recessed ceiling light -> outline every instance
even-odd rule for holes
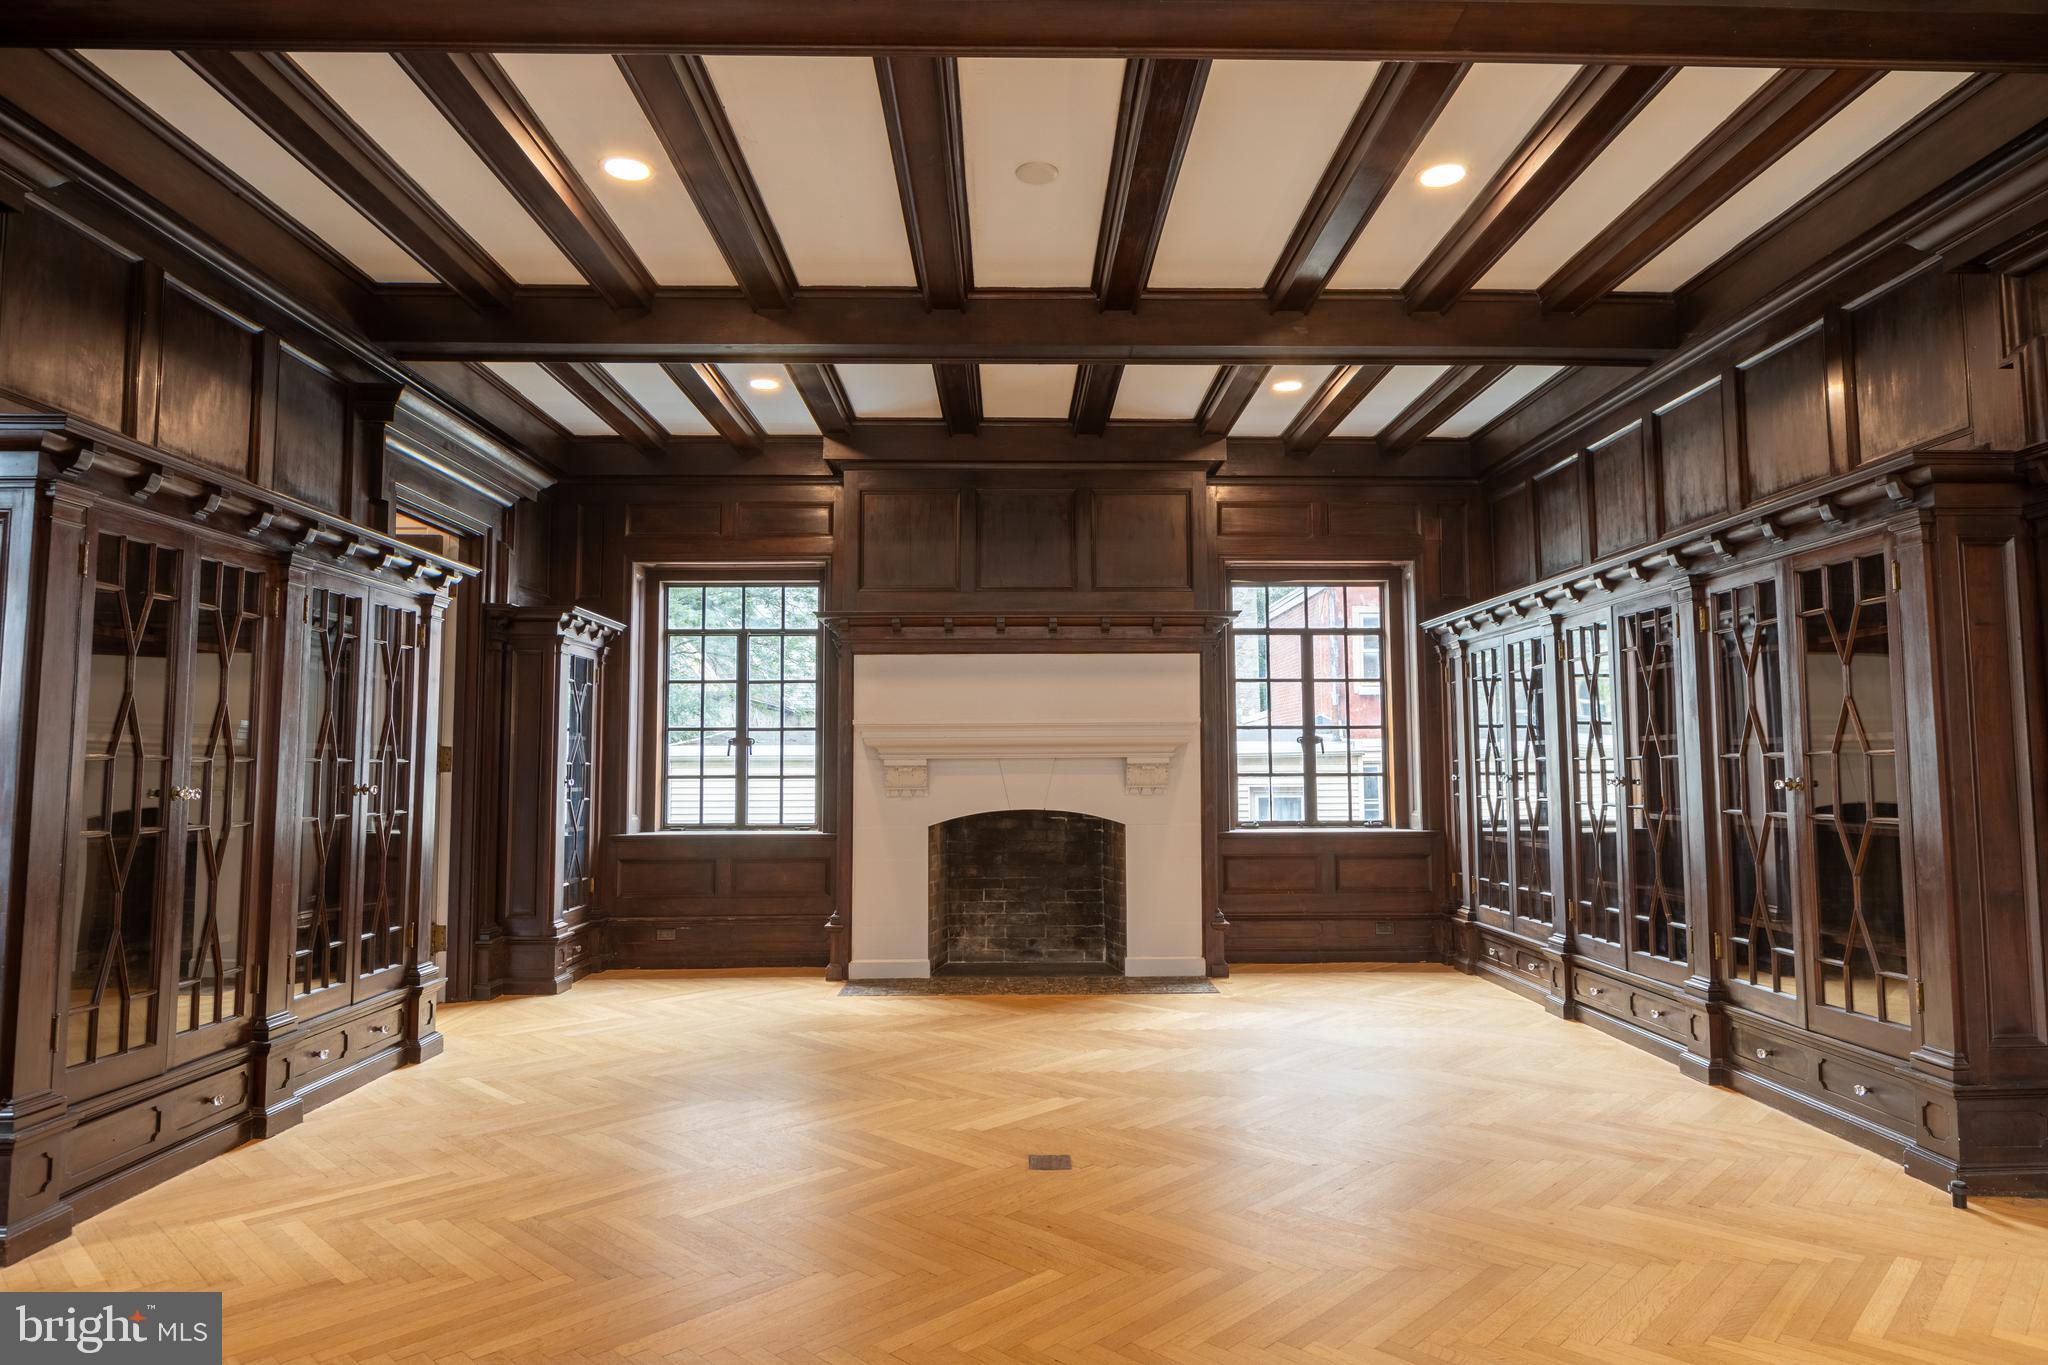
[[[1304,386],[1303,380],[1296,378],[1283,378],[1272,383],[1271,388],[1273,392],[1284,394],[1299,392]]]
[[[1059,174],[1059,168],[1054,164],[1043,161],[1027,161],[1015,167],[1014,174],[1019,181],[1028,185],[1044,185],[1053,182]]]
[[[647,163],[639,159],[625,156],[613,156],[605,159],[602,164],[606,173],[619,180],[636,182],[647,180],[651,175],[651,168]]]
[[[1461,163],[1447,162],[1431,166],[1422,171],[1418,178],[1423,186],[1431,188],[1442,188],[1457,184],[1465,178],[1468,169]]]
[[[757,376],[752,378],[748,382],[751,389],[762,392],[771,392],[778,391],[782,386],[780,380],[769,376]]]

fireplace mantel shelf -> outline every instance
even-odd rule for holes
[[[1126,789],[1131,795],[1153,795],[1165,791],[1176,758],[1195,736],[1193,726],[1136,721],[1050,724],[991,723],[957,724],[868,723],[855,726],[858,737],[883,764],[885,793],[893,797],[925,796],[929,789],[929,764],[932,759],[1115,758],[1124,761]]]

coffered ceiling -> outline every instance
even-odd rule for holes
[[[1195,424],[1211,435],[1277,439],[1298,453],[1329,439],[1371,441],[1384,450],[1473,437],[1579,365],[1642,366],[1673,349],[1684,291],[1970,84],[1966,70],[1716,64],[1075,55],[944,55],[378,50],[237,51],[198,45],[187,51],[85,47],[66,57],[119,102],[171,132],[232,191],[251,197],[356,276],[378,301],[377,342],[402,359],[469,363],[570,438],[620,438],[657,450],[671,437],[720,436],[742,447],[874,422],[939,422],[963,434],[986,422]],[[614,158],[640,163],[643,179],[607,173]]]

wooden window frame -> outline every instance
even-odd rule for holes
[[[1409,568],[1401,564],[1350,563],[1320,566],[1224,564],[1224,600],[1232,602],[1238,587],[1378,587],[1382,591],[1380,680],[1385,688],[1382,715],[1384,738],[1383,819],[1377,822],[1317,820],[1312,779],[1305,761],[1302,820],[1244,822],[1239,813],[1236,706],[1238,629],[1234,620],[1225,633],[1220,711],[1223,827],[1227,832],[1348,833],[1412,830],[1417,800],[1411,788],[1416,768],[1410,753],[1414,732],[1408,673],[1414,658],[1414,643],[1409,637]],[[1340,633],[1346,635],[1347,669],[1353,631],[1348,625],[1339,631],[1302,628],[1305,691],[1314,685],[1306,642],[1310,635]],[[1311,707],[1305,707],[1301,728],[1305,753],[1315,729]]]

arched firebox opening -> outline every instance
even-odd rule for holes
[[[930,961],[934,974],[1050,973],[1122,975],[1126,954],[1125,829],[1119,822],[1075,812],[1032,810],[978,812],[930,827]]]

